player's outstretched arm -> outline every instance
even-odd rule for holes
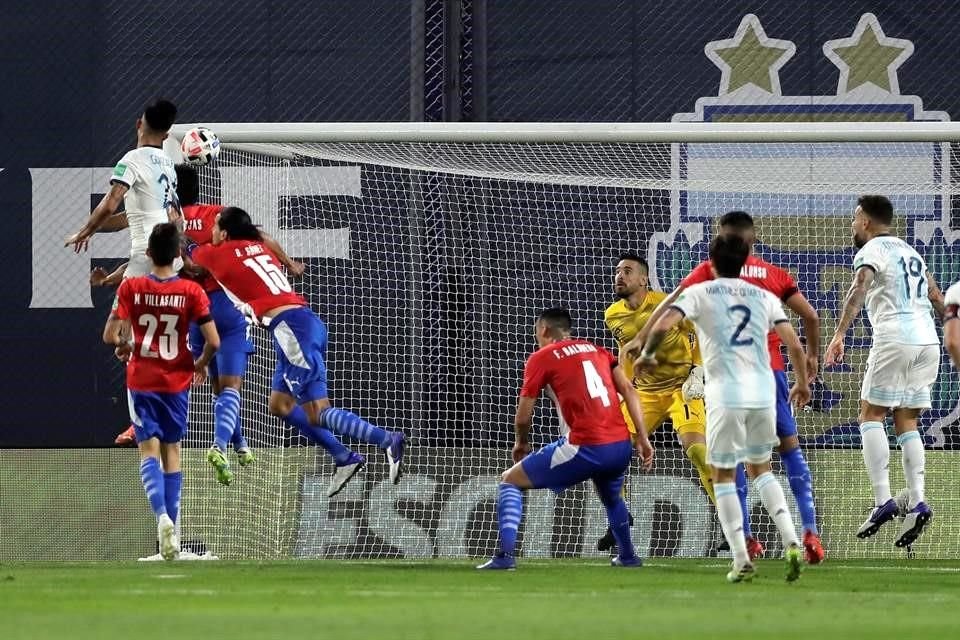
[[[122,280],[129,263],[125,262],[116,268],[113,272],[108,274],[105,269],[98,267],[92,270],[90,276],[90,281],[91,285],[96,287],[103,286],[118,286]]]
[[[129,187],[119,182],[114,182],[109,191],[93,211],[84,226],[77,232],[67,238],[64,246],[73,246],[76,253],[86,249],[88,239],[101,228],[107,219],[117,211]]]
[[[657,364],[655,353],[669,330],[683,320],[684,314],[676,308],[668,308],[656,321],[652,320],[646,324],[650,328],[639,357],[635,363],[636,369],[647,370],[654,368]]]
[[[213,320],[208,316],[205,322],[199,325],[200,330],[205,342],[203,351],[201,355],[195,362],[195,371],[202,374],[220,346],[220,338]]]
[[[939,318],[944,318],[945,312],[944,294],[940,289],[934,275],[927,269],[926,276],[928,287],[928,298]]]
[[[289,274],[294,277],[298,277],[303,274],[305,268],[304,264],[291,258],[284,250],[278,241],[266,233],[261,231],[264,243],[277,257],[286,269]]]
[[[808,382],[812,382],[818,373],[819,365],[820,320],[816,311],[802,293],[796,292],[787,299],[784,304],[800,317],[806,339],[806,366]]]
[[[809,373],[806,368],[806,362],[803,347],[789,320],[776,323],[774,328],[779,337],[787,347],[790,359],[794,369],[796,381],[790,392],[790,400],[798,409],[809,403],[811,396],[809,385]]]
[[[614,382],[618,392],[625,402],[632,421],[636,428],[636,436],[635,445],[642,462],[642,467],[646,472],[652,469],[655,451],[649,439],[645,424],[642,406],[636,391],[620,367],[614,367],[612,373]]]
[[[633,339],[626,343],[620,350],[621,361],[625,358],[634,359],[638,358],[646,343],[652,329],[660,318],[663,316],[684,290],[682,285],[676,287],[654,310],[647,322]]]
[[[536,398],[523,396],[519,396],[514,422],[515,436],[515,442],[512,452],[512,459],[516,464],[532,451],[529,442],[529,433],[532,426],[532,418],[536,402]]]
[[[832,366],[842,362],[844,354],[844,338],[848,329],[859,314],[863,306],[867,292],[875,277],[875,270],[869,266],[861,266],[856,272],[853,280],[845,298],[841,316],[838,321],[834,335],[825,353],[824,360],[825,366]]]

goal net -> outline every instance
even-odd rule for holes
[[[711,138],[709,129],[647,131],[625,125],[601,125],[545,135],[539,125],[506,125],[495,137],[478,135],[479,125],[449,128],[442,142],[390,125],[317,125],[210,125],[226,143],[217,165],[202,170],[204,199],[243,207],[308,268],[296,285],[329,326],[330,400],[376,424],[406,432],[410,444],[405,476],[399,486],[390,485],[380,451],[345,440],[369,460],[366,469],[332,500],[324,492],[333,463],[265,411],[274,358],[268,334],[255,329],[256,352],[245,382],[242,423],[259,462],[237,472],[234,487],[220,488],[202,459],[213,434],[209,400],[195,391],[182,506],[183,541],[226,557],[451,558],[488,556],[497,540],[494,505],[499,473],[509,465],[513,414],[525,359],[534,348],[532,324],[539,309],[561,303],[572,310],[577,335],[614,347],[601,319],[613,297],[613,270],[620,252],[636,252],[649,259],[652,288],[669,291],[705,256],[717,216],[732,209],[747,210],[759,223],[758,255],[789,270],[822,319],[821,346],[831,337],[853,263],[849,227],[858,194],[880,193],[891,197],[897,213],[896,232],[916,247],[943,288],[960,278],[960,258],[953,207],[956,147],[949,136],[889,129],[857,132],[848,125],[802,128],[804,135],[749,129]],[[864,542],[852,536],[873,503],[856,427],[859,391],[871,330],[863,314],[847,337],[847,365],[821,373],[811,406],[796,416],[813,477],[820,529],[831,558],[896,557],[892,529]],[[652,474],[632,469],[626,489],[639,553],[656,556],[711,556],[722,535],[712,507],[667,422],[656,431],[657,459]],[[960,499],[950,481],[959,464],[958,376],[945,357],[932,408],[921,420],[927,455],[927,496],[938,517],[913,551],[921,557],[950,557],[960,530]],[[602,507],[588,487],[562,493],[527,492],[520,548],[523,557],[593,556],[606,525]],[[547,444],[559,435],[553,403],[542,399],[534,422],[535,444]],[[753,528],[772,556],[780,553],[776,532],[751,489]],[[891,426],[891,486],[904,486]],[[787,479],[777,465],[778,476],[798,518]]]

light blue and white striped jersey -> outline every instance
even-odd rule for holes
[[[874,271],[875,277],[867,292],[865,301],[868,317],[872,326],[874,343],[893,343],[909,345],[928,345],[939,344],[932,313],[932,306],[928,298],[927,267],[922,257],[902,239],[891,236],[879,236],[870,240],[859,250],[854,259],[854,271],[866,266]]]
[[[124,205],[128,221],[131,241],[131,255],[142,255],[146,249],[149,236],[154,226],[168,221],[167,208],[175,199],[177,182],[174,163],[163,149],[150,146],[142,146],[126,153],[116,165],[111,176],[111,183],[116,182],[126,185],[128,189],[124,198]]]
[[[694,323],[704,361],[705,375],[705,402],[708,407],[741,408],[774,408],[776,401],[776,388],[767,347],[767,334],[778,322],[788,322],[779,300],[771,293],[738,278],[719,278],[713,281],[696,284],[684,290],[672,306],[680,311]]]

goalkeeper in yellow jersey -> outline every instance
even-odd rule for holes
[[[641,372],[634,374],[633,362],[623,362],[624,371],[639,394],[648,433],[655,431],[669,416],[685,453],[698,473],[703,487],[712,502],[714,497],[710,468],[706,460],[706,413],[703,398],[703,368],[693,326],[687,321],[683,321],[668,332],[655,354],[660,366],[651,372]],[[619,300],[610,305],[605,311],[605,323],[621,347],[638,334],[660,302],[667,297],[666,293],[649,290],[648,263],[640,256],[633,254],[622,254],[616,266],[614,284],[614,291]],[[615,543],[609,531],[598,542],[598,550],[609,550]],[[622,405],[630,433],[636,433],[636,428]]]

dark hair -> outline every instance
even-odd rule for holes
[[[167,222],[154,225],[148,240],[148,246],[150,253],[150,257],[156,267],[171,266],[180,252],[180,234],[176,224]]]
[[[625,253],[621,253],[618,258],[618,262],[626,260],[635,262],[639,264],[649,273],[649,266],[647,260],[642,257],[639,254],[627,252]]]
[[[192,166],[187,164],[176,164],[175,169],[177,180],[177,186],[176,190],[179,201],[182,206],[196,204],[199,199],[200,184],[198,171]]]
[[[746,241],[739,234],[717,234],[710,243],[709,256],[715,270],[720,277],[735,278],[739,277],[742,268],[749,254],[750,248]]]
[[[861,195],[858,199],[857,203],[863,212],[872,220],[884,225],[891,225],[894,217],[893,207],[890,201],[887,197],[880,195]]]
[[[253,240],[260,241],[263,239],[260,230],[253,223],[248,213],[244,210],[237,207],[227,207],[220,212],[218,223],[220,229],[226,233],[229,239],[234,240]]]
[[[570,313],[566,308],[560,307],[553,307],[543,310],[538,317],[538,321],[544,323],[553,333],[569,333],[572,326],[572,321]]]
[[[718,222],[719,226],[738,233],[750,230],[754,228],[754,219],[746,212],[737,210],[728,212],[722,215]]]
[[[155,98],[144,107],[143,116],[149,128],[157,132],[163,133],[168,132],[175,120],[177,115],[177,108],[171,101],[161,98]]]

